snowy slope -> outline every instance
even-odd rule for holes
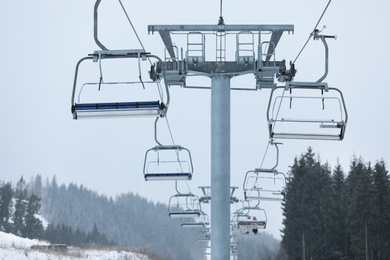
[[[86,259],[93,260],[91,259],[102,260],[148,260],[149,258],[144,255],[136,253],[121,251],[113,251],[90,249],[69,248],[67,253],[44,251],[40,251],[31,249],[31,246],[36,245],[48,245],[48,243],[36,240],[27,239],[15,236],[16,235],[0,232],[0,260],[73,260]]]

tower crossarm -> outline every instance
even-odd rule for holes
[[[148,25],[148,34],[159,33],[165,46],[166,56],[162,66],[167,85],[177,85],[186,86],[186,77],[191,76],[211,76],[217,74],[224,75],[228,75],[232,77],[247,74],[254,74],[256,78],[256,89],[265,88],[272,88],[276,86],[274,79],[281,73],[286,72],[285,60],[276,60],[275,55],[275,50],[284,32],[290,33],[294,33],[294,26],[285,24],[273,25],[258,25],[252,24],[235,25],[218,24],[214,25]],[[172,37],[178,35],[187,35],[187,41],[186,48],[183,56],[183,47],[179,53],[178,46],[174,45]],[[227,38],[230,40],[232,35],[235,39],[236,48],[234,54],[229,56],[226,48],[227,44]],[[214,45],[214,57],[209,51],[213,52],[213,47],[206,46],[206,37],[214,37],[215,41]],[[178,56],[180,52],[182,57]]]
[[[293,33],[294,31],[294,25],[248,25],[238,25],[148,25],[148,33],[154,33],[155,31],[159,32],[165,30],[172,32],[178,31],[185,32],[197,31],[214,32],[228,32],[251,31],[268,32],[281,31],[285,31]]]

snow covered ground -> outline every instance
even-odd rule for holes
[[[83,249],[70,247],[68,252],[64,253],[56,251],[30,249],[32,245],[49,245],[49,243],[41,241],[22,238],[9,233],[0,232],[0,260],[77,260],[81,259],[98,260],[149,260],[147,256],[137,253],[121,251],[113,251],[93,249]]]

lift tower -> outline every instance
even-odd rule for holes
[[[294,67],[287,70],[285,60],[277,61],[275,57],[275,50],[284,31],[289,33],[294,31],[294,25],[226,25],[221,15],[217,25],[148,25],[149,33],[158,32],[165,46],[165,59],[157,64],[157,68],[161,70],[164,76],[165,84],[169,86],[176,85],[186,88],[211,88],[211,260],[225,260],[230,258],[230,139],[230,98],[232,89],[247,90],[258,90],[264,88],[272,89],[276,87],[275,79],[282,81],[288,81],[292,79],[295,73]],[[232,88],[230,83],[231,77],[254,73],[256,81],[252,87]],[[211,87],[198,86],[188,86],[185,79],[190,76],[205,76],[211,78]],[[180,48],[180,57],[178,46],[174,45],[171,36],[185,35],[187,40],[185,54]],[[235,41],[235,49],[233,59],[228,56],[227,44],[231,42],[226,39],[232,36]],[[215,48],[206,48],[206,38],[214,38]],[[215,55],[206,55],[206,49]]]

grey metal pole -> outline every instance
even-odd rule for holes
[[[230,259],[230,76],[222,75],[213,75],[211,78],[212,87],[211,85],[211,260],[223,260]]]

